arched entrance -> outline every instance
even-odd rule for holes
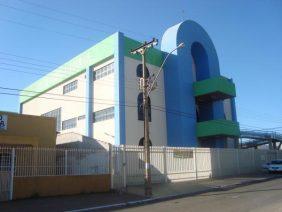
[[[191,46],[192,64],[193,80],[195,81],[199,81],[204,80],[210,78],[210,74],[208,56],[205,49],[202,45],[202,44],[198,42],[194,42]],[[212,102],[206,102],[204,103],[196,102],[196,111],[197,121],[205,121],[213,119],[213,106]]]

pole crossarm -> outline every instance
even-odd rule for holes
[[[146,49],[150,48],[158,44],[158,40],[155,38],[153,38],[152,41],[148,42],[144,42],[144,44],[130,51],[132,52],[129,53],[134,54],[141,54],[141,55],[145,53],[144,51],[146,51]]]
[[[140,54],[142,57],[142,77],[144,82],[142,87],[143,91],[143,106],[144,126],[144,159],[145,161],[144,178],[145,196],[150,197],[152,196],[151,175],[150,154],[150,147],[149,140],[150,142],[149,133],[149,112],[148,103],[149,99],[148,94],[148,81],[146,78],[146,51],[147,49],[152,47],[155,45],[157,45],[158,41],[157,39],[153,38],[152,41],[148,42],[149,43],[146,42],[142,45],[138,47],[135,49],[131,50],[131,54]]]

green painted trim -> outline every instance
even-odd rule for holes
[[[193,83],[194,95],[195,97],[204,95],[216,92],[219,92],[227,94],[230,96],[234,97],[236,96],[236,92],[235,85],[234,83],[230,81],[226,78],[222,76],[218,76],[220,77],[215,77],[208,79],[196,82]]]
[[[162,51],[155,48],[150,48],[147,53],[146,56],[146,62],[152,65],[154,65],[160,67],[163,61],[163,57],[164,53]],[[140,60],[141,62],[141,56],[136,54],[134,55],[130,53],[131,50],[136,48],[142,44],[141,42],[134,40],[125,36],[125,40],[124,45],[125,45],[124,52],[125,50],[124,55],[133,59]]]
[[[24,103],[55,87],[64,82],[80,74],[84,71],[86,67],[92,66],[108,59],[114,56],[114,48],[115,36],[111,35],[102,41],[93,46],[57,68],[43,77],[24,89],[25,91],[20,92],[20,103]],[[27,92],[29,91],[33,91],[37,93]]]
[[[85,70],[83,70],[70,77],[59,83],[54,85],[54,86],[48,88],[48,89],[38,92],[39,91],[33,91],[29,90],[23,91],[27,94],[22,94],[22,93],[21,91],[21,95],[28,95],[25,97],[29,98],[24,101],[20,103],[23,104],[39,96],[43,93],[45,93],[61,84],[65,83],[67,81],[72,79],[85,72]]]
[[[25,91],[20,91],[20,104],[25,103],[35,98],[61,84],[75,77],[84,72],[86,67],[98,65],[114,57],[114,44],[115,40],[113,34],[102,41],[93,46],[75,57],[46,75],[24,89]],[[147,54],[147,63],[160,67],[163,59],[163,52],[155,48],[151,48]],[[125,56],[129,57],[134,59],[141,60],[141,55],[131,55],[130,50],[142,44],[142,43],[127,37],[125,37]]]
[[[240,133],[239,123],[228,120],[221,119],[219,120],[209,120],[211,121],[198,122],[196,126],[196,134],[198,138],[204,137],[217,136],[223,135],[224,136],[230,136],[239,137]]]

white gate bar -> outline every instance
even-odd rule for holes
[[[11,160],[11,164],[10,177],[10,181],[9,196],[9,200],[12,200],[13,198],[13,186],[14,176],[14,172],[15,168],[14,170],[15,164],[14,165],[15,161],[15,150],[16,149],[12,148]]]

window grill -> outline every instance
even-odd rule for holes
[[[113,73],[114,73],[114,63],[111,63],[107,65],[102,67],[99,69],[93,72],[93,79],[94,81],[100,79]]]
[[[63,94],[69,93],[70,92],[76,89],[77,89],[77,82],[79,81],[76,80],[74,81],[73,81],[63,86]]]
[[[94,122],[97,122],[106,120],[114,118],[114,107],[109,107],[111,108],[107,108],[99,111],[94,112],[93,117]]]

